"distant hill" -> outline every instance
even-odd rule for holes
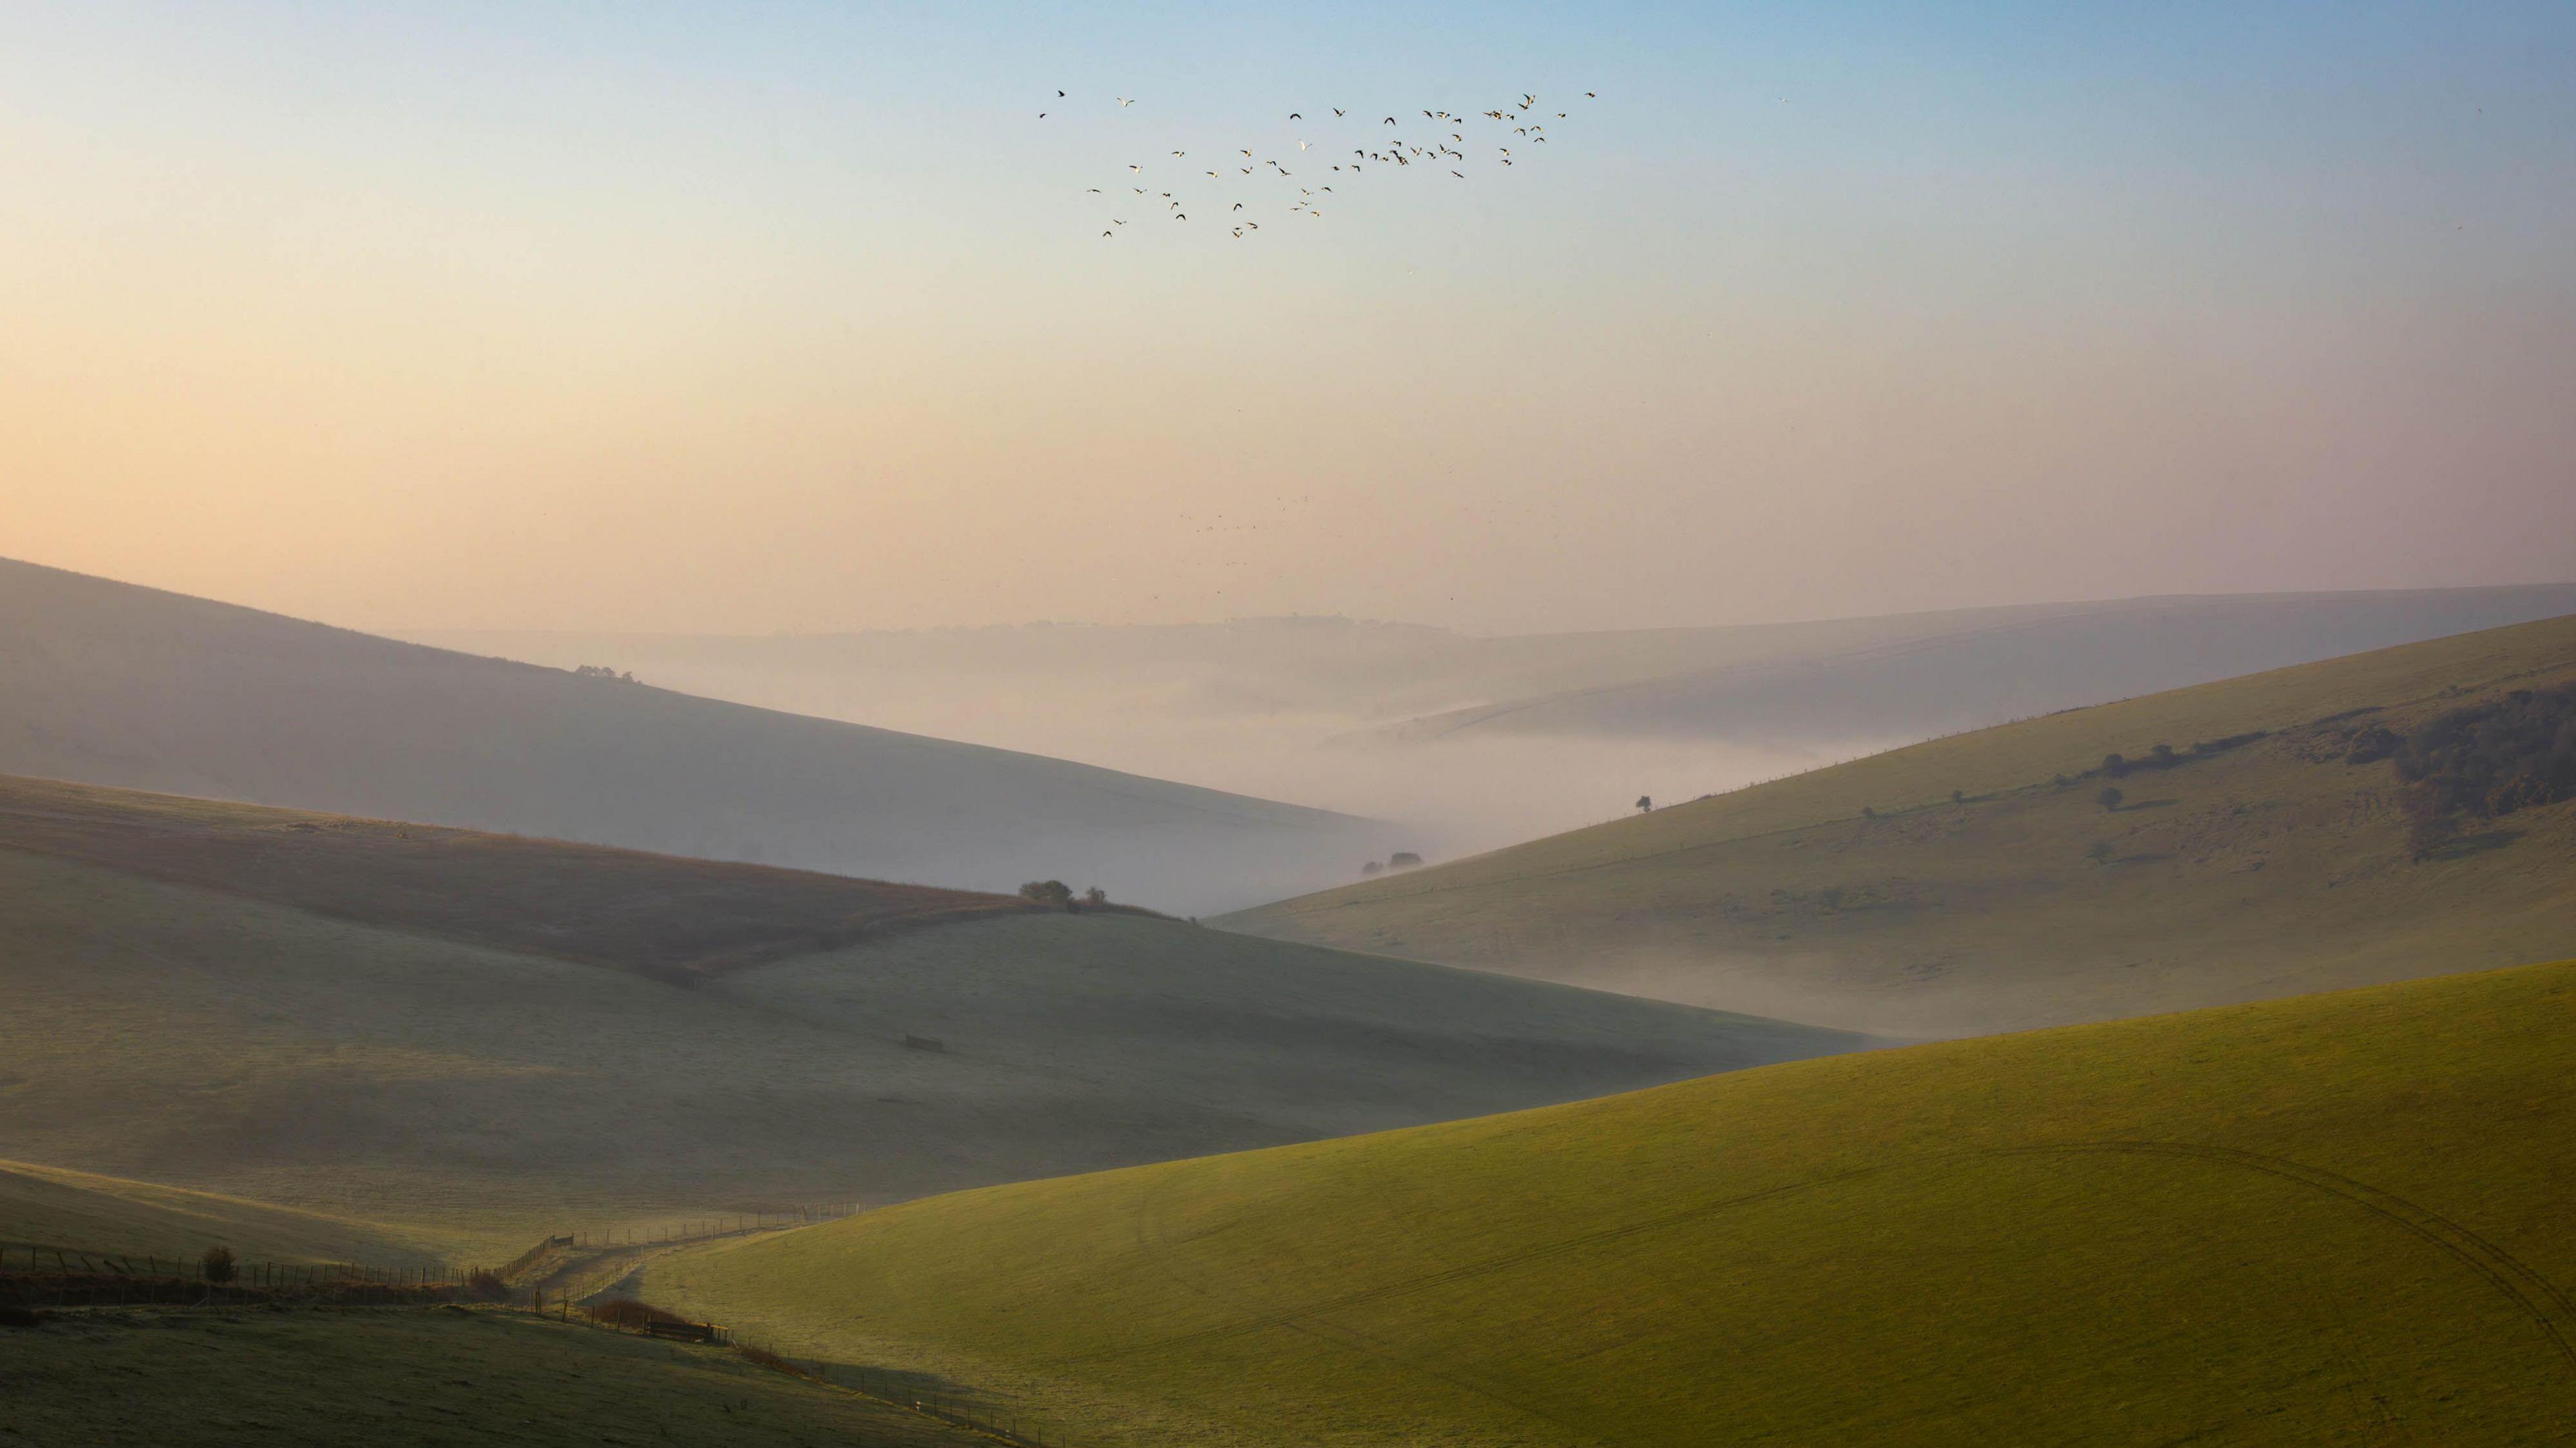
[[[463,1260],[516,1253],[544,1231],[822,1202],[890,1201],[948,1189],[1493,1112],[1868,1044],[1848,1034],[1475,973],[1270,942],[1140,915],[1062,912],[832,877],[27,781],[0,781],[0,945],[9,996],[0,1016],[0,1138],[17,1159],[352,1218]]]
[[[2576,613],[2576,584],[2476,589],[2151,598],[1850,621],[1837,638],[1815,625],[1780,629],[1742,657],[1645,679],[1521,696],[1409,720],[1387,731],[1395,737],[1427,742],[1494,732],[1557,736],[1844,740],[1916,739],[2394,645]]]
[[[2555,956],[2576,949],[2576,802],[2541,803],[2488,822],[2419,859],[2389,741],[2469,707],[2576,680],[2576,617],[2496,629],[2188,688],[1946,738],[1591,828],[1223,917],[1229,928],[1899,1034],[1947,1035],[2180,1009]],[[2101,773],[2111,753],[2146,763],[2130,777]],[[2099,803],[2104,787],[2123,790],[2116,812]]]
[[[2576,961],[2179,1015],[1802,1062],[1541,1111],[935,1198],[785,1235],[660,1258],[640,1284],[649,1298],[758,1330],[799,1356],[957,1380],[1064,1441],[1112,1447],[1266,1442],[1279,1424],[1307,1425],[1295,1441],[1484,1448],[1630,1444],[1948,1445],[1978,1443],[2543,1444],[2576,1420],[2576,1236],[2565,1230],[2565,1185],[2576,1178]]]
[[[2052,603],[1770,624],[1483,636],[1405,624],[1310,616],[1164,625],[1060,624],[768,636],[440,631],[405,633],[415,641],[557,666],[608,665],[689,693],[1072,758],[1405,822],[1368,843],[1451,856],[1601,820],[1641,794],[1681,799],[1943,734],[2252,672],[2576,611],[2576,583],[2525,587],[2162,598]]]
[[[1375,843],[1376,827],[1348,817],[1040,757],[733,705],[632,683],[450,652],[0,559],[0,772],[453,825],[974,889],[1009,891],[1030,878],[1056,878],[1187,914],[1335,877]]]

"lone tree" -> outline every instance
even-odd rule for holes
[[[1651,812],[1653,807],[1651,797],[1646,795],[1640,795],[1637,800],[1635,807],[1640,814]]]
[[[201,1273],[203,1280],[210,1284],[221,1285],[232,1283],[237,1274],[236,1258],[228,1247],[221,1245],[207,1247],[201,1258]]]
[[[1385,866],[1380,862],[1373,859],[1364,863],[1359,872],[1365,877],[1374,876],[1384,871]]]
[[[2106,786],[2096,795],[2097,801],[2105,812],[2118,811],[2125,796],[2123,791],[2115,786]]]
[[[1060,907],[1069,910],[1073,909],[1074,897],[1071,888],[1059,880],[1025,882],[1018,891],[1020,897],[1037,904]]]
[[[1086,904],[1094,906],[1100,906],[1108,903],[1108,897],[1104,888],[1095,885],[1085,890],[1083,898]]]

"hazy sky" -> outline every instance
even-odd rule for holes
[[[835,5],[12,5],[0,11],[0,553],[360,625],[762,630],[1336,611],[1502,630],[1719,622],[2148,592],[2426,585],[2576,577],[2576,6],[1617,7],[1547,4],[1094,8]],[[1385,115],[1503,106],[1537,91],[1553,138],[1498,169],[1483,131],[1465,182],[1424,168],[1337,178],[1302,154]],[[1131,162],[1170,169],[1242,146],[1301,171],[1228,182],[1264,222],[1252,237],[1117,200]],[[1319,219],[1287,210],[1310,175],[1337,186]]]

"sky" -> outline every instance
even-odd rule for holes
[[[2425,586],[2576,579],[2576,9],[2562,5],[1761,6],[1333,5],[1282,7],[106,4],[0,9],[0,554],[364,627],[803,631],[1072,619],[1117,623],[1327,612],[1500,632],[1744,622],[2153,593]],[[1479,119],[1458,164],[1334,174],[1322,158],[1535,94],[1544,148]],[[1203,182],[1198,162],[1247,148],[1296,172]]]

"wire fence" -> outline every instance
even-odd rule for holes
[[[340,1263],[168,1259],[34,1247],[0,1247],[0,1305],[23,1311],[114,1306],[231,1306],[268,1303],[322,1303],[340,1305],[395,1305],[491,1299],[500,1281],[489,1269],[448,1264],[392,1266]]]

